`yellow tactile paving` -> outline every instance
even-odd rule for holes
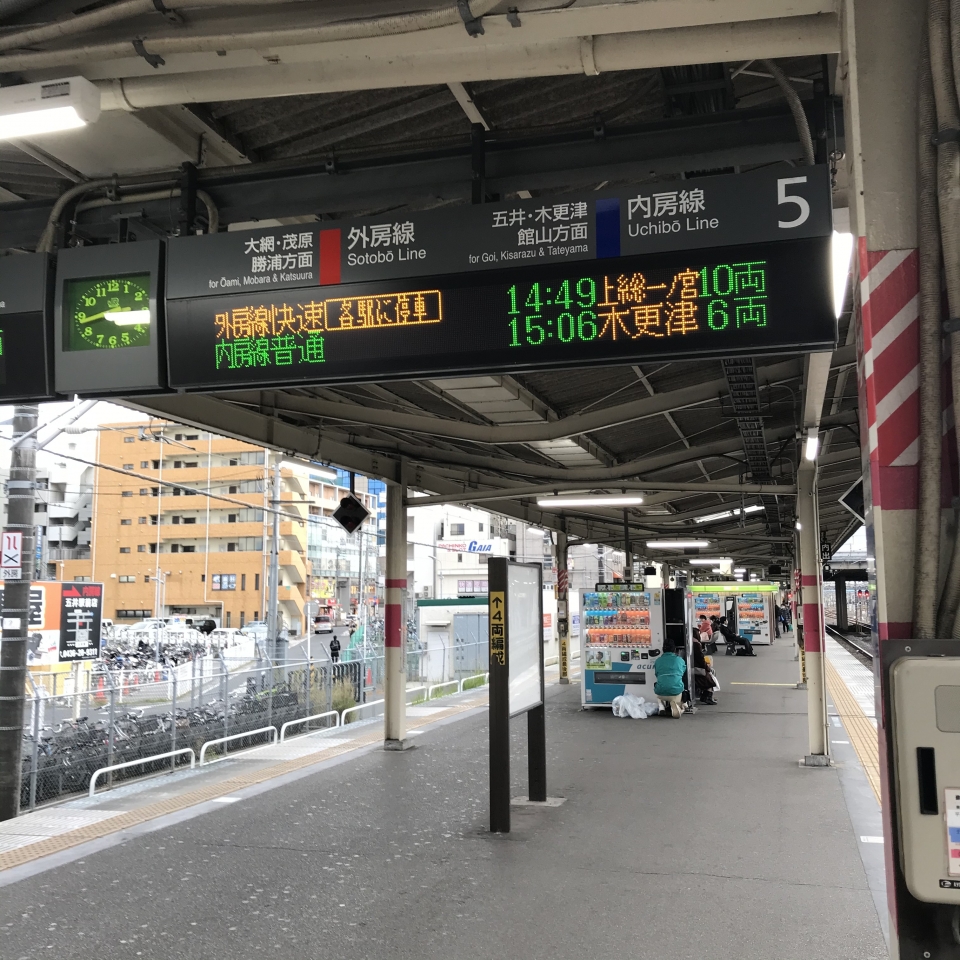
[[[383,740],[382,728],[378,728],[370,733],[349,743],[318,750],[314,753],[267,767],[258,771],[240,775],[169,799],[153,803],[136,810],[124,812],[104,820],[8,851],[0,853],[0,871],[12,868],[34,860],[180,810],[227,795],[242,789]],[[412,729],[425,726],[485,704],[488,698],[482,697],[440,710],[428,717],[407,720],[407,728]]]
[[[881,801],[881,792],[879,766],[879,750],[877,729],[861,708],[828,658],[826,664],[827,684],[833,702],[863,767],[879,804]]]

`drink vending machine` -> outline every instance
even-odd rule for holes
[[[665,637],[664,589],[645,589],[639,584],[598,584],[594,591],[580,590],[581,678],[581,703],[583,707],[610,706],[614,698],[627,692],[653,701],[654,665],[662,650]]]

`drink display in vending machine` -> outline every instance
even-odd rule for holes
[[[664,614],[662,589],[644,590],[641,585],[623,584],[600,585],[594,591],[580,591],[581,682],[581,702],[583,706],[609,706],[614,698],[627,692],[653,700],[654,664],[662,649],[664,637]]]
[[[772,643],[773,617],[773,607],[774,601],[771,594],[758,592],[745,592],[737,596],[737,629],[738,633],[748,638],[754,644],[768,644]]]

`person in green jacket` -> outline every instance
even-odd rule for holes
[[[664,705],[669,707],[673,718],[679,718],[681,714],[681,702],[684,685],[684,678],[686,671],[686,664],[682,657],[677,654],[675,644],[669,640],[665,642],[662,654],[656,659],[654,692]]]

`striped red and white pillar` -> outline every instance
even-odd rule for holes
[[[865,497],[869,514],[867,519],[868,555],[876,558],[876,590],[871,590],[878,641],[909,638],[912,630],[913,573],[919,482],[918,462],[920,425],[919,412],[918,254],[917,249],[869,250],[866,238],[859,238],[860,322],[858,332],[858,380]]]
[[[406,737],[406,679],[403,630],[404,624],[404,605],[407,586],[407,551],[406,508],[404,502],[404,485],[392,483],[387,486],[386,516],[385,633],[385,749],[403,749]]]

